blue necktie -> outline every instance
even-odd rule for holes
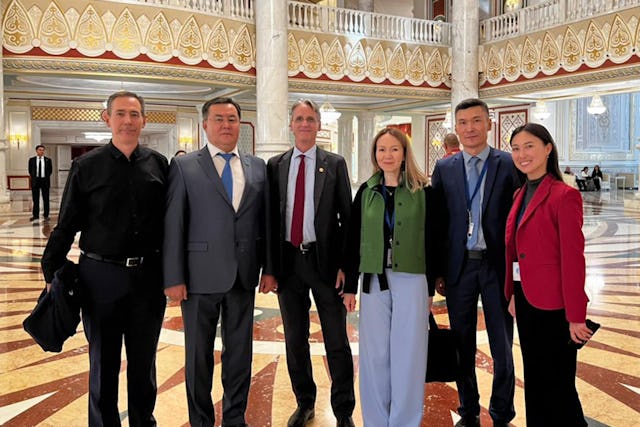
[[[221,179],[224,187],[228,195],[230,201],[233,202],[233,177],[230,165],[230,159],[236,154],[232,153],[217,153],[222,157],[223,157],[226,162],[223,171],[221,175]]]
[[[474,197],[471,201],[471,221],[473,224],[473,228],[471,236],[468,236],[467,245],[467,249],[471,250],[478,244],[478,231],[481,225],[480,222],[480,199],[481,201],[480,189],[474,194],[479,178],[478,166],[481,159],[475,156],[469,160],[468,181],[468,197]]]

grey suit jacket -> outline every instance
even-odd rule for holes
[[[314,188],[314,199],[315,211],[314,224],[316,235],[316,255],[321,277],[328,283],[334,285],[338,269],[343,267],[345,260],[344,253],[346,246],[346,227],[349,221],[352,199],[350,182],[344,157],[326,151],[318,147],[317,152]],[[280,279],[291,274],[292,266],[285,263],[283,250],[285,245],[290,245],[285,240],[286,229],[285,218],[287,196],[288,174],[293,148],[284,153],[271,158],[268,163],[268,171],[271,194],[271,222],[273,230],[280,232],[273,239],[274,264],[277,278]]]
[[[264,273],[270,274],[272,270],[266,250],[268,211],[267,206],[269,194],[264,160],[250,155],[240,154],[245,180],[245,187],[239,207],[235,212],[213,163],[209,150],[205,148],[187,155],[173,158],[170,167],[164,233],[163,256],[165,288],[185,283],[189,293],[222,293],[230,290],[237,279],[243,288],[250,289],[258,284],[260,268],[264,266]]]

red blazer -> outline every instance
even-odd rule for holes
[[[523,187],[515,192],[513,204],[507,220],[505,237],[506,249],[506,266],[505,295],[509,301],[513,293],[513,261],[519,261],[521,281],[524,294],[530,304],[542,310],[566,309],[566,318],[569,322],[580,323],[585,321],[588,298],[584,290],[585,280],[584,237],[582,232],[583,218],[582,198],[579,191],[547,175],[539,185],[516,228],[516,221],[526,192]]]

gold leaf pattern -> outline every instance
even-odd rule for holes
[[[527,37],[524,44],[522,56],[522,71],[525,76],[530,78],[535,76],[538,72],[538,68],[539,54],[536,48],[528,37]]]
[[[417,47],[412,54],[407,65],[407,73],[409,82],[415,85],[421,85],[425,79],[425,65],[424,56],[421,48]],[[439,68],[437,64],[432,70],[431,80],[435,81],[441,78],[442,74],[442,65],[440,61]]]
[[[492,46],[489,52],[489,58],[487,64],[487,79],[492,83],[496,83],[500,81],[502,77],[502,62],[500,56]]]
[[[327,74],[331,79],[337,80],[341,79],[344,75],[345,65],[346,64],[345,55],[339,40],[338,38],[335,38],[330,47],[326,55],[326,62]]]
[[[605,39],[602,33],[596,24],[592,20],[588,27],[585,39],[585,58],[588,65],[592,67],[601,65],[605,60]]]
[[[562,57],[563,67],[569,71],[577,69],[581,64],[582,51],[580,41],[571,27],[567,27],[564,35],[562,49]]]
[[[441,84],[444,76],[444,68],[442,58],[439,50],[435,48],[432,54],[426,67],[426,76],[429,83],[434,86]]]
[[[52,2],[48,6],[43,15],[39,30],[39,35],[41,42],[41,47],[45,52],[53,54],[61,54],[69,50],[69,43],[71,39],[71,34],[65,18],[61,11],[56,4]]]
[[[406,63],[405,59],[404,52],[402,45],[398,45],[394,50],[390,58],[388,68],[390,81],[396,84],[402,83],[406,78]]]
[[[369,72],[369,76],[372,81],[376,83],[382,82],[386,77],[386,60],[384,52],[380,43],[377,43],[372,52],[369,58],[368,65]]]
[[[76,31],[75,38],[77,45],[77,50],[81,53],[90,56],[98,56],[105,52],[106,48],[106,30],[100,18],[92,5],[86,7],[80,18]]]
[[[229,61],[229,42],[226,29],[222,20],[218,20],[210,34],[209,37],[206,50],[209,62],[216,66],[221,67],[228,65]]]
[[[202,61],[203,47],[203,43],[199,27],[195,19],[192,15],[184,24],[177,39],[177,44],[178,56],[181,61],[187,64],[197,64]]]
[[[540,62],[543,72],[548,75],[553,74],[558,70],[560,61],[560,53],[559,49],[557,45],[548,32],[546,32],[543,41],[541,49],[540,58]]]
[[[323,58],[321,49],[317,38],[313,37],[304,49],[304,52],[302,58],[302,62],[304,70],[305,75],[309,77],[316,78],[320,76],[322,72],[323,64]]]
[[[118,18],[113,28],[112,38],[113,50],[120,58],[131,59],[138,56],[142,45],[139,28],[138,28],[134,18],[128,8],[125,8]]]
[[[349,54],[347,65],[348,74],[351,80],[355,81],[359,81],[363,80],[366,76],[366,70],[367,64],[366,57],[363,46],[359,40],[353,47]]]
[[[613,61],[618,63],[623,62],[631,56],[632,52],[632,35],[628,27],[622,19],[618,15],[615,18],[610,32],[608,50],[610,56]]]
[[[289,32],[288,39],[288,45],[287,49],[288,53],[288,72],[289,76],[294,76],[300,72],[300,65],[301,67],[300,58],[300,51],[298,48],[295,37]]]
[[[516,80],[519,76],[520,72],[519,65],[520,67],[520,59],[518,54],[511,42],[507,42],[506,46],[506,50],[504,56],[504,73],[505,77],[508,81],[512,81]]]
[[[240,29],[233,43],[231,51],[231,56],[233,59],[233,64],[238,70],[245,71],[249,70],[252,66],[254,61],[253,52],[253,47],[250,34],[246,25],[243,25]]]
[[[164,14],[160,11],[152,21],[146,36],[145,45],[148,49],[147,54],[151,59],[158,61],[167,61],[172,57],[173,51],[173,41],[171,31],[167,20]]]
[[[31,25],[31,23],[26,12],[18,1],[13,0],[7,8],[3,23],[3,46],[12,52],[17,53],[25,53],[33,48],[32,41],[35,37],[35,33]]]

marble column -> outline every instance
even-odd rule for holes
[[[370,112],[357,113],[358,123],[358,160],[357,183],[361,184],[367,180],[372,175],[373,167],[371,163],[371,145],[376,132],[375,125],[375,114]]]
[[[353,181],[354,176],[352,168],[353,160],[353,144],[354,140],[353,129],[353,122],[354,114],[349,112],[343,112],[338,121],[338,153],[344,157],[349,171],[349,175]]]
[[[288,109],[287,23],[287,0],[262,0],[254,2],[256,18],[256,93],[257,99],[256,140],[256,155],[266,160],[276,154],[283,152],[290,148],[288,136]]]
[[[478,97],[479,45],[479,0],[460,0],[451,10],[453,27],[452,34],[452,79],[451,102],[453,111],[458,103],[465,99]]]
[[[10,204],[10,195],[7,186],[6,159],[7,159],[6,154],[8,148],[7,137],[7,133],[5,119],[5,96],[4,92],[3,79],[0,77],[0,211],[8,211]],[[0,49],[0,76],[3,75],[2,52]]]

